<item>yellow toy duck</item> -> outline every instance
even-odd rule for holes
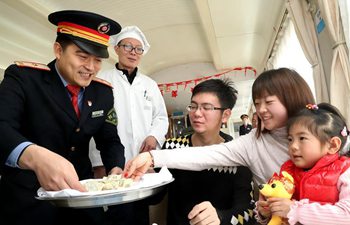
[[[267,184],[263,184],[259,185],[260,193],[266,197],[266,198],[275,197],[282,198],[286,198],[290,199],[292,196],[294,192],[294,180],[292,176],[287,172],[282,170],[281,175],[274,174]],[[282,224],[282,218],[276,215],[272,215],[272,217],[268,224],[269,225],[278,225]]]

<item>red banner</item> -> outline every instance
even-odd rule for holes
[[[236,71],[244,71],[244,75],[246,75],[247,71],[251,71],[255,74],[253,75],[256,76],[256,69],[250,66],[246,66],[248,67],[237,67],[226,71],[221,73],[216,74],[209,76],[204,76],[200,78],[194,78],[196,79],[182,81],[167,83],[158,84],[158,86],[163,96],[165,91],[166,92],[171,92],[173,98],[177,98],[179,86],[184,85],[184,89],[182,90],[186,90],[189,85],[193,83],[195,85],[194,86],[203,81],[214,78],[218,78],[231,72]],[[176,89],[172,91],[172,87],[176,87]],[[194,87],[191,87],[191,92],[193,88]]]

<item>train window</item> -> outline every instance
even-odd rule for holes
[[[307,60],[304,54],[297,37],[294,28],[292,21],[288,17],[284,23],[282,32],[281,32],[279,37],[276,42],[271,58],[269,60],[269,67],[272,68],[287,67],[293,69],[299,73],[306,81],[309,85],[315,97],[315,89],[312,68],[310,64]]]
[[[349,0],[338,0],[340,10],[340,14],[342,21],[343,28],[344,32],[345,38],[348,48],[350,48],[350,2],[347,1]]]

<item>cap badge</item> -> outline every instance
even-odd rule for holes
[[[98,26],[97,30],[99,33],[106,34],[110,29],[110,24],[108,23],[102,23]]]

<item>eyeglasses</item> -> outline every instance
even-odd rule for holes
[[[205,112],[217,110],[225,110],[228,108],[224,108],[216,107],[209,103],[205,103],[200,105],[193,103],[189,105],[185,108],[190,112],[196,112],[198,109],[201,110],[203,109]]]
[[[133,52],[131,51],[135,50],[135,53],[139,55],[142,55],[144,51],[145,50],[141,47],[134,47],[130,44],[121,44],[117,46],[122,46],[126,52]]]

